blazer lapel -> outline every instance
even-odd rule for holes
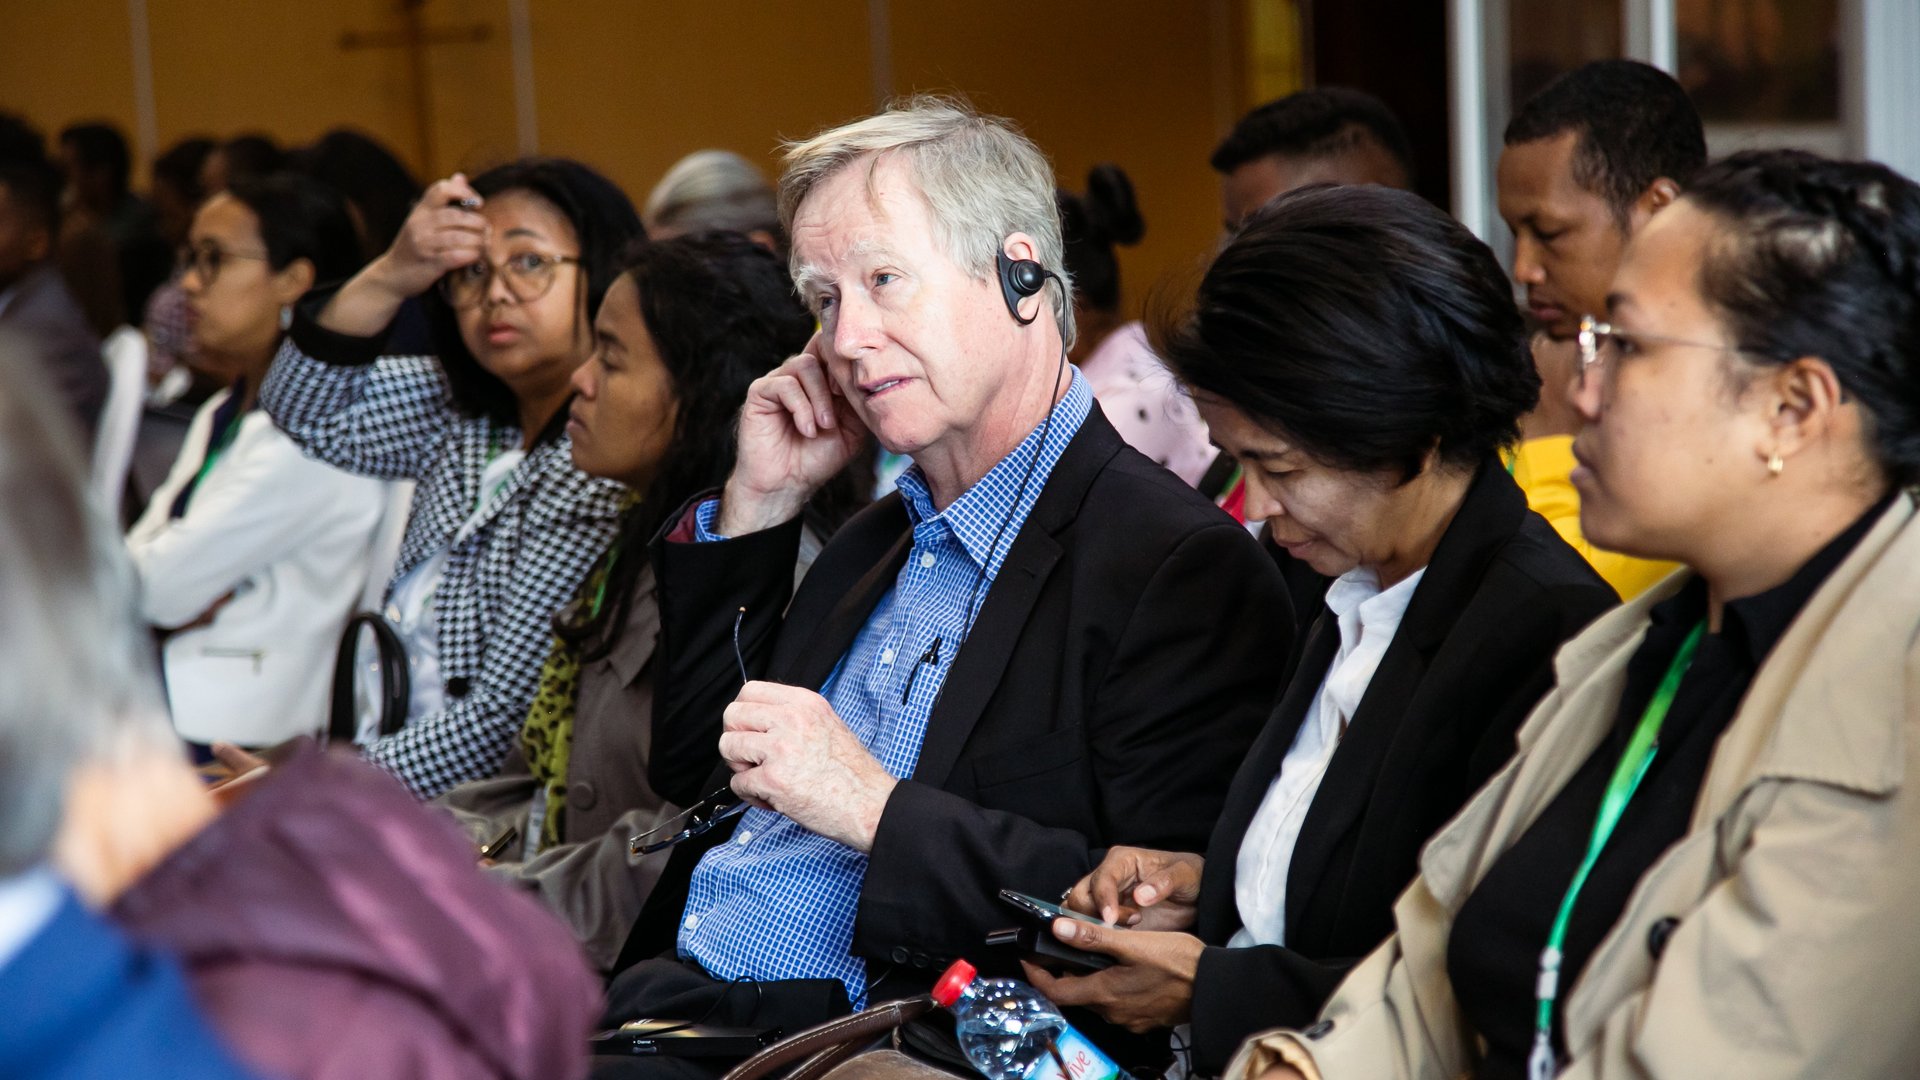
[[[937,787],[944,786],[970,735],[995,691],[1045,584],[1063,553],[1055,535],[1072,523],[1093,480],[1124,444],[1097,407],[1092,410],[1051,470],[1034,505],[988,590],[981,611],[953,662],[930,720],[913,779]]]
[[[634,595],[625,624],[606,658],[610,667],[623,686],[631,686],[654,654],[658,643],[660,620],[653,567],[649,565],[641,570],[634,584]]]
[[[898,535],[892,544],[865,574],[852,583],[821,624],[810,635],[810,639],[778,681],[818,690],[823,686],[881,600],[893,586],[912,546],[913,534],[909,523]]]
[[[1337,624],[1324,609],[1312,625],[1295,674],[1233,778],[1205,856],[1197,931],[1210,944],[1223,944],[1241,925],[1235,887],[1238,856],[1252,821],[1278,773],[1339,646]]]
[[[1288,938],[1293,941],[1299,930],[1294,922],[1319,887],[1334,851],[1361,820],[1377,793],[1378,784],[1383,767],[1409,721],[1408,714],[1434,657],[1477,591],[1494,553],[1518,531],[1528,512],[1524,495],[1499,463],[1491,459],[1480,468],[1433,555],[1386,652],[1367,687],[1304,820],[1289,868],[1287,886]]]

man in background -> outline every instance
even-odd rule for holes
[[[1260,106],[1245,115],[1214,150],[1209,163],[1221,177],[1223,225],[1230,231],[1277,195],[1311,184],[1376,184],[1411,190],[1415,173],[1410,140],[1397,117],[1379,98],[1352,88],[1330,86],[1300,91]]]
[[[1533,350],[1544,382],[1540,406],[1524,420],[1513,472],[1535,510],[1592,563],[1625,601],[1675,570],[1674,564],[1637,559],[1593,548],[1580,532],[1578,496],[1570,483],[1572,438],[1581,426],[1564,393],[1576,373],[1578,324],[1585,314],[1604,319],[1608,290],[1627,242],[1653,215],[1676,199],[1689,177],[1707,161],[1701,119],[1682,87],[1670,76],[1644,63],[1607,59],[1582,66],[1555,80],[1522,105],[1507,127],[1496,179],[1500,214],[1515,237],[1511,274],[1525,291],[1528,314],[1540,330]]]
[[[10,331],[41,364],[79,426],[88,449],[110,382],[98,341],[52,259],[59,227],[61,179],[57,168],[43,159],[24,157],[0,161],[0,327]]]

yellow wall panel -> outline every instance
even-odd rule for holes
[[[601,166],[639,202],[671,164],[689,152],[710,147],[732,150],[764,164],[770,176],[777,175],[776,143],[869,111],[872,99],[867,4],[862,0],[816,0],[805,5],[646,3],[636,0],[538,0],[531,6],[541,149],[577,157]]]
[[[27,0],[0,0],[0,109],[21,113],[43,128],[51,141],[61,127],[76,121],[105,118],[121,126],[132,138],[135,122],[135,102],[126,0],[60,0],[54,4]]]
[[[1149,227],[1143,244],[1122,254],[1124,286],[1133,306],[1165,272],[1191,267],[1217,238],[1216,187],[1205,158],[1247,91],[1244,0],[926,0],[698,3],[631,0],[527,0],[538,148],[595,163],[639,201],[672,162],[695,149],[722,146],[777,168],[776,143],[866,113],[882,92],[959,91],[985,109],[1013,117],[1049,152],[1065,185],[1078,189],[1090,165],[1111,160],[1132,175]],[[401,0],[147,0],[159,144],[201,132],[220,137],[257,129],[288,143],[305,142],[334,126],[355,126],[386,142],[426,178],[506,160],[520,151],[511,0],[424,0],[419,19],[428,34],[484,28],[485,40],[436,43],[424,49],[428,113],[423,146],[410,51],[403,47],[343,49],[343,35],[398,35],[406,24]],[[127,0],[0,0],[0,107],[18,109],[51,131],[76,119],[105,116],[135,132],[135,93]]]

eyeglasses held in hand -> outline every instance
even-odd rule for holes
[[[653,853],[705,834],[717,825],[744,811],[748,805],[728,786],[706,795],[689,809],[648,831],[629,838],[629,854],[635,857]],[[740,633],[746,610],[743,606],[738,612],[733,627],[732,642],[743,685],[749,680],[740,643]]]
[[[454,309],[465,310],[479,306],[489,293],[496,274],[500,276],[508,291],[518,303],[530,303],[543,297],[551,290],[557,275],[557,267],[564,264],[581,265],[579,257],[527,252],[513,255],[498,265],[483,259],[449,272],[440,281],[441,294]]]

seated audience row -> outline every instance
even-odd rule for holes
[[[161,730],[125,584],[67,476],[75,443],[30,376],[0,406],[37,415],[6,454],[56,511],[13,527],[25,573],[86,602],[70,625],[102,647],[34,662],[100,686],[56,708],[96,750],[58,741],[26,712],[13,725],[62,808],[58,845],[43,814],[0,874],[0,986],[74,946],[217,1075],[577,1075],[591,1000],[580,957],[610,975],[603,1017],[793,1031],[926,988],[953,957],[1032,981],[1128,1067],[1232,1078],[1649,1075],[1884,1073],[1912,1054],[1899,888],[1915,874],[1902,699],[1920,594],[1906,549],[1920,462],[1920,187],[1882,167],[1769,151],[1706,165],[1698,115],[1674,80],[1643,64],[1603,61],[1565,75],[1516,112],[1498,175],[1533,333],[1492,250],[1414,194],[1404,131],[1366,94],[1315,90],[1255,110],[1215,152],[1229,229],[1192,298],[1119,328],[1116,248],[1145,229],[1124,172],[1102,165],[1075,196],[1010,123],[923,98],[789,145],[777,193],[742,159],[711,151],[682,162],[647,202],[651,241],[623,193],[582,164],[533,158],[403,195],[354,138],[325,139],[297,160],[337,184],[248,172],[277,149],[243,137],[210,152],[177,283],[198,371],[227,385],[202,407],[172,474],[127,540],[161,644],[175,725],[204,757],[218,738],[258,749],[320,726],[339,628],[359,592],[389,481],[419,483],[386,599],[379,666],[399,710],[345,718],[374,768],[295,744],[210,796]],[[984,941],[1012,918],[1000,889],[1053,898],[1102,921],[1049,927],[1113,966],[1061,975]],[[0,154],[0,217],[25,192],[1,319],[48,260],[58,216],[33,200],[49,163]],[[1136,399],[1211,439],[1155,464],[1101,411]],[[595,1076],[719,1076],[726,1058],[600,1059]],[[951,1031],[920,1021],[904,1038],[927,1061],[959,1063]],[[899,463],[887,495],[860,512],[876,452]],[[0,1040],[0,1060],[53,1061],[48,1044]],[[298,1026],[310,1009],[356,1017],[340,1031]],[[74,183],[102,157],[76,136]]]

